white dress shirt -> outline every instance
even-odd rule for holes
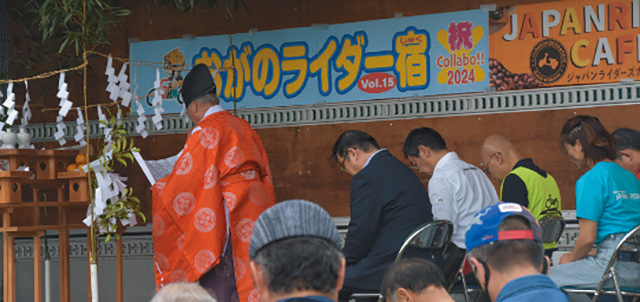
[[[461,160],[455,152],[449,152],[439,160],[434,169],[433,175],[428,184],[428,192],[432,208],[434,220],[446,219],[451,221],[454,226],[452,241],[459,248],[465,249],[465,233],[475,214],[485,207],[499,202],[498,196],[493,185],[483,171],[476,167]]]

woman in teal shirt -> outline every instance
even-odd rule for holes
[[[596,117],[588,116],[576,116],[565,123],[561,133],[561,148],[578,167],[590,169],[576,182],[576,215],[579,221],[579,233],[573,251],[562,256],[558,265],[550,268],[550,277],[559,287],[570,286],[592,288],[597,286],[616,246],[625,234],[640,224],[640,183],[634,175],[614,162],[617,156],[615,141]],[[631,262],[616,266],[622,286],[640,287],[640,265]],[[597,244],[597,249],[592,250],[593,244]]]

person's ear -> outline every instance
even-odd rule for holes
[[[505,159],[502,153],[501,152],[497,152],[495,155],[495,159],[499,166],[502,166],[504,164],[505,160]]]
[[[406,302],[404,301],[412,302],[413,300],[412,296],[411,295],[407,289],[403,288],[398,288],[397,293],[398,298],[398,302]]]
[[[431,156],[432,152],[431,148],[430,148],[426,146],[420,145],[418,146],[418,150],[419,152],[418,157],[425,159],[429,158]]]
[[[482,288],[484,288],[484,284],[485,278],[484,279],[485,273],[484,267],[477,258],[473,257],[468,257],[468,260],[472,268],[474,273],[480,284]]]
[[[583,146],[581,145],[580,140],[577,140],[577,138],[574,147],[575,145],[578,149],[578,151],[583,152],[584,152],[583,150]]]
[[[544,260],[542,264],[541,273],[545,275],[548,275],[549,273],[549,268],[551,265],[551,260],[546,254],[544,257]]]
[[[257,288],[258,293],[263,293],[267,286],[266,281],[264,275],[264,271],[262,267],[254,261],[250,261],[250,268],[255,284],[256,290]]]
[[[341,266],[339,271],[338,278],[336,284],[336,288],[335,292],[339,292],[342,289],[345,277],[346,267],[346,261],[344,257],[342,258],[341,259]]]
[[[347,157],[347,161],[352,161],[352,159],[350,158],[348,158],[350,154],[353,154],[353,161],[357,161],[359,153],[358,153],[356,148],[348,148],[347,151],[346,155]]]

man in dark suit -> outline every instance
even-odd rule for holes
[[[363,131],[347,130],[339,137],[333,147],[333,157],[340,163],[341,169],[352,176],[350,195],[351,218],[343,251],[347,264],[344,285],[339,296],[339,301],[347,301],[352,293],[378,292],[385,270],[394,260],[405,238],[415,229],[423,224],[432,220],[432,213],[427,191],[414,172],[385,149],[381,149],[373,137]]]

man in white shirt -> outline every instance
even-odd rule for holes
[[[438,132],[430,128],[422,127],[411,131],[405,141],[403,151],[405,157],[411,162],[411,166],[418,169],[421,174],[431,175],[428,185],[428,192],[433,214],[434,220],[450,220],[454,226],[453,237],[444,257],[444,264],[440,265],[447,280],[454,275],[465,255],[465,232],[475,214],[485,207],[498,203],[499,199],[493,185],[483,171],[476,167],[461,160],[456,153],[448,150],[445,142]]]

